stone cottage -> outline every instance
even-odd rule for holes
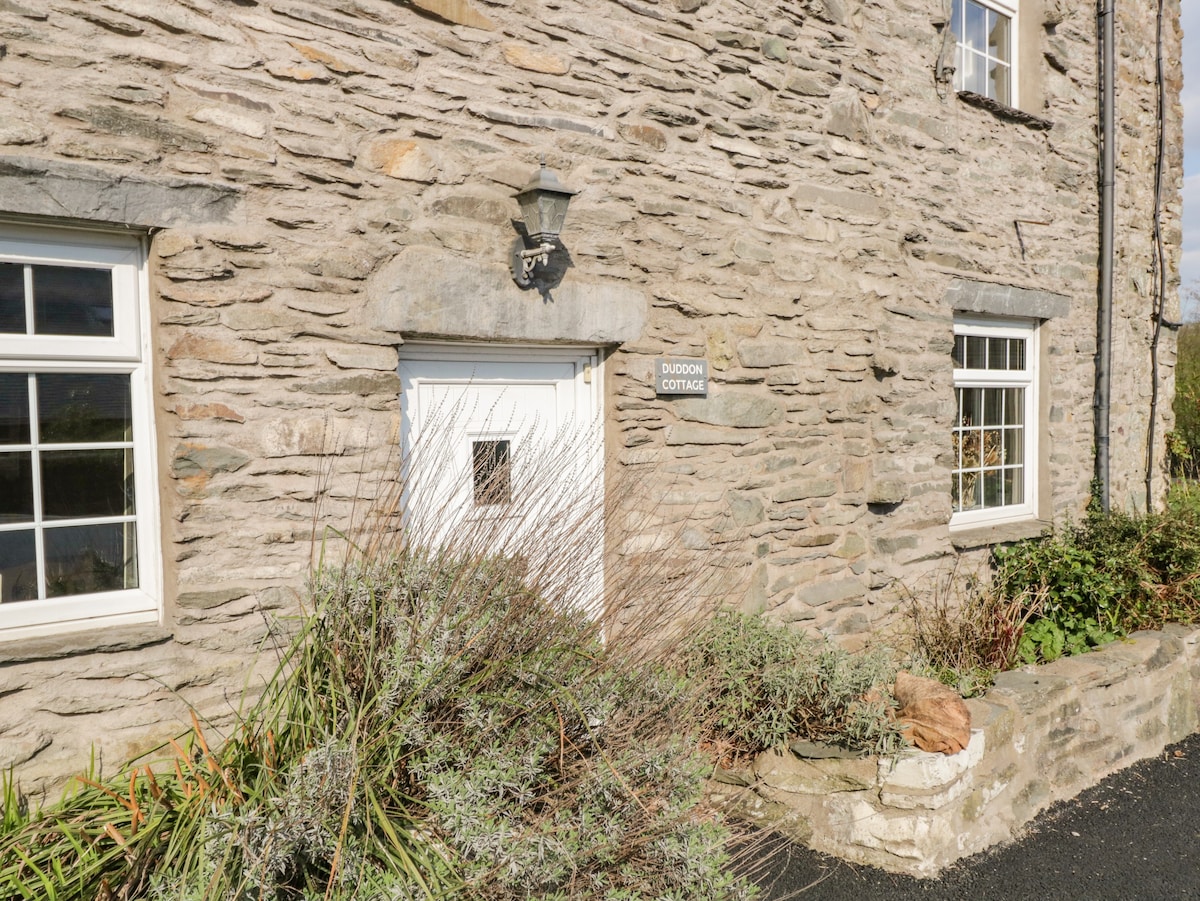
[[[595,486],[637,473],[637,531],[608,534],[597,554],[671,553],[688,566],[721,557],[735,604],[854,643],[892,614],[896,592],[957,554],[1036,532],[1083,509],[1102,444],[1113,505],[1137,507],[1160,497],[1174,353],[1181,172],[1179,0],[1123,0],[1114,11],[1115,100],[1105,105],[1095,9],[1059,0],[271,0],[0,0],[0,735],[0,760],[31,787],[83,765],[91,742],[110,763],[186,722],[184,699],[210,715],[230,710],[274,617],[293,614],[313,553],[314,522],[340,523],[399,478],[399,459],[416,439],[443,441],[467,481],[443,495],[467,506],[502,506],[532,435],[510,419],[576,430],[596,453]],[[557,240],[522,215],[515,199],[542,161],[575,194]],[[1103,146],[1114,150],[1110,341],[1104,329]],[[504,421],[430,415],[439,402],[505,410]],[[1105,434],[1096,429],[1097,359],[1111,364]],[[1113,136],[1102,141],[1102,109],[1113,112]]]

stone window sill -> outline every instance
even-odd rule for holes
[[[1030,538],[1040,537],[1053,529],[1053,523],[1044,520],[1035,519],[1016,522],[951,530],[950,535],[951,543],[956,549],[963,550],[1010,543]]]
[[[962,101],[968,104],[985,110],[993,114],[997,118],[1023,125],[1033,130],[1043,131],[1051,129],[1054,125],[1053,121],[1032,114],[1009,106],[993,99],[970,91],[959,91],[956,96]]]
[[[0,643],[0,666],[42,660],[50,660],[90,653],[111,653],[136,650],[169,641],[173,638],[173,631],[158,625],[135,625],[131,626],[116,626],[87,631],[72,632],[29,639],[16,639]]]

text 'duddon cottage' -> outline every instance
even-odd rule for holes
[[[655,362],[655,392],[661,395],[679,394],[706,395],[708,390],[708,360],[696,360],[659,358]]]

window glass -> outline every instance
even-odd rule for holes
[[[28,393],[28,376],[24,373],[0,373],[0,445],[19,444],[27,444],[30,440],[30,425]]]
[[[964,366],[969,369],[987,369],[987,338],[969,335],[966,339],[966,350]]]
[[[0,524],[31,522],[34,517],[33,494],[32,453],[27,452],[0,452]]]
[[[44,451],[40,454],[43,514],[45,519],[52,520],[133,515],[133,493],[126,488],[131,483],[133,471],[131,455],[126,449],[97,450]]]
[[[132,420],[129,376],[98,373],[37,375],[38,415],[40,439],[43,443],[65,443],[127,441],[132,438]]]
[[[0,604],[4,603],[32,600],[38,598],[38,588],[35,535],[33,531],[22,530],[20,531],[0,531]]]
[[[982,52],[987,44],[987,19],[986,10],[978,4],[968,0],[965,4],[965,25],[961,41],[966,49],[977,52]]]
[[[35,265],[32,270],[35,335],[98,336],[110,337],[114,335],[113,296],[112,276],[110,270],[78,267]]]
[[[988,82],[985,88],[987,96],[1007,105],[1010,105],[1009,77],[1010,73],[1009,67],[1003,63],[993,62],[988,73]]]
[[[9,263],[0,263],[0,334],[25,334],[27,330],[24,283],[24,265]]]
[[[1009,43],[1009,33],[1011,21],[1007,16],[1003,16],[992,10],[987,10],[987,22],[988,40],[987,51],[990,56],[1000,60],[1010,60]]]
[[[137,583],[136,558],[133,529],[123,524],[104,524],[45,529],[47,597],[113,591],[135,587]]]
[[[511,442],[507,440],[472,441],[473,477],[473,498],[476,506],[507,504],[512,501],[511,470]]]

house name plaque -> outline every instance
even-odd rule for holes
[[[655,358],[655,366],[656,394],[661,396],[666,395],[693,395],[708,396],[708,360],[698,359],[685,359]]]

